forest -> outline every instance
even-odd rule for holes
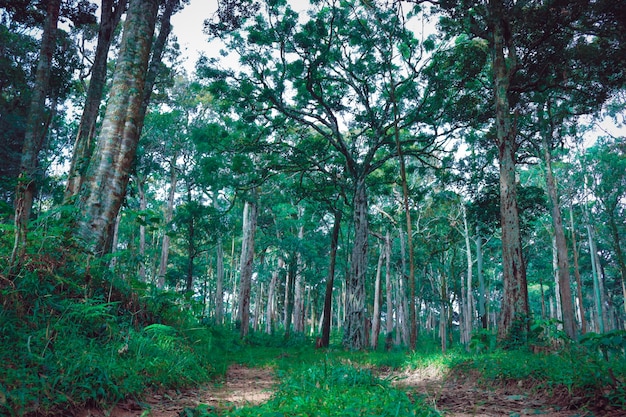
[[[0,416],[523,416],[617,416],[626,413],[626,5],[625,0],[219,0],[207,3],[203,29],[207,48],[189,70],[171,18],[197,0],[0,0]],[[243,392],[262,385],[262,399],[220,397],[238,383]]]

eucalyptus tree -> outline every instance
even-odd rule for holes
[[[93,58],[91,67],[89,71],[90,77],[81,117],[79,124],[73,151],[66,189],[66,198],[77,195],[81,187],[87,167],[93,151],[93,140],[95,133],[97,119],[104,91],[107,75],[109,51],[117,28],[126,9],[128,0],[103,0],[100,5],[100,22],[98,26],[97,46]]]
[[[33,14],[33,10],[29,8],[30,2],[17,5],[12,14],[17,17],[30,15],[41,18],[42,32],[37,67],[33,81],[29,107],[25,121],[23,142],[21,152],[19,174],[14,200],[15,241],[9,265],[14,265],[26,250],[28,226],[38,183],[40,183],[42,176],[38,168],[39,162],[39,156],[43,146],[49,120],[48,110],[51,114],[55,109],[48,109],[47,99],[54,103],[59,99],[52,95],[53,87],[51,83],[53,72],[53,63],[60,31],[58,27],[62,9],[62,0],[51,0],[45,4],[45,10]],[[87,7],[85,12],[75,14],[81,24],[86,15],[90,17],[91,7]],[[71,12],[74,5],[70,4],[68,8]]]
[[[450,91],[423,88],[423,68],[428,64],[422,53],[430,42],[423,46],[406,26],[402,14],[393,9],[377,9],[360,2],[343,2],[321,1],[312,5],[309,17],[302,20],[285,2],[272,2],[249,24],[228,36],[228,47],[239,54],[243,68],[241,89],[258,112],[268,118],[286,117],[312,129],[330,145],[342,159],[337,174],[349,180],[353,215],[353,242],[350,271],[347,281],[347,311],[343,344],[350,349],[365,348],[365,277],[368,261],[368,177],[396,156],[401,148],[404,156],[423,158],[442,149],[443,138],[455,128],[444,122],[445,111],[437,105],[446,101],[441,95]],[[405,132],[397,138],[394,132]]]
[[[110,251],[113,225],[125,195],[131,167],[134,160],[143,122],[155,79],[153,75],[160,65],[165,44],[170,31],[169,18],[178,6],[179,2],[175,0],[166,1],[160,27],[159,35],[153,45],[153,37],[157,23],[160,2],[156,0],[131,0],[127,14],[120,49],[107,106],[97,144],[89,164],[85,185],[81,190],[78,203],[82,218],[78,221],[77,235],[85,241],[86,248],[97,255],[101,255]],[[151,53],[153,59],[149,65]]]
[[[500,166],[500,185],[504,297],[500,318],[499,339],[509,337],[515,320],[525,320],[529,313],[525,263],[521,244],[515,170],[525,138],[521,133],[528,130],[527,120],[533,109],[529,95],[553,86],[564,86],[571,71],[576,71],[583,62],[593,75],[589,83],[582,87],[591,95],[599,92],[595,89],[603,83],[598,80],[614,81],[589,64],[602,62],[601,58],[594,61],[591,57],[607,56],[613,67],[620,60],[615,60],[623,46],[622,35],[614,29],[620,13],[614,13],[606,2],[516,2],[492,0],[464,2],[439,2],[440,6],[445,15],[441,27],[449,34],[463,34],[486,42],[490,56],[489,67],[491,75],[490,91],[493,102],[493,143],[497,149]],[[582,51],[581,58],[576,64],[564,59],[571,49]],[[603,48],[610,48],[610,53],[605,54],[598,52]],[[604,35],[609,36],[612,41],[600,39]]]

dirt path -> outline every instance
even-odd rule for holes
[[[392,373],[387,373],[387,377],[391,378],[396,386],[404,388],[411,395],[421,396],[431,406],[447,417],[523,417],[530,416],[553,417],[575,417],[596,416],[613,417],[624,416],[623,410],[607,411],[592,411],[577,407],[576,400],[567,393],[540,391],[531,386],[516,383],[494,388],[486,388],[478,384],[478,375],[460,375],[444,377],[437,369],[422,369]]]
[[[438,369],[420,369],[399,372],[395,371],[376,372],[382,378],[390,379],[393,384],[406,390],[409,395],[425,399],[426,403],[448,417],[521,417],[534,416],[549,417],[624,416],[623,411],[604,412],[567,409],[572,402],[572,398],[561,398],[553,393],[549,397],[545,392],[538,393],[530,387],[517,384],[491,389],[481,387],[476,376],[458,375],[444,377]],[[87,410],[75,416],[79,417],[178,417],[180,412],[187,408],[194,408],[201,404],[223,410],[236,406],[259,404],[269,399],[277,382],[272,368],[250,368],[239,365],[234,365],[229,368],[224,381],[215,385],[201,389],[183,391],[178,393],[171,391],[151,395],[142,403],[126,400],[107,412]]]
[[[232,365],[227,371],[224,381],[208,387],[178,392],[170,391],[150,395],[141,403],[131,400],[124,401],[118,404],[111,410],[105,412],[93,410],[85,410],[76,417],[178,417],[180,412],[187,408],[194,408],[201,404],[220,409],[225,409],[237,406],[259,404],[268,400],[272,394],[272,390],[276,382],[273,369],[269,368],[250,368],[239,365]]]

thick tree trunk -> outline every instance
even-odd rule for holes
[[[93,153],[96,122],[106,82],[107,72],[108,55],[114,32],[117,27],[126,8],[128,0],[102,0],[100,7],[101,14],[97,45],[92,66],[88,89],[75,143],[66,186],[65,197],[66,201],[70,198],[78,194],[84,181],[88,166]]]
[[[346,321],[344,327],[343,344],[345,348],[352,350],[360,350],[366,348],[365,321],[365,282],[368,258],[368,205],[365,178],[357,178],[355,186],[355,191],[353,203],[354,217],[354,238],[350,270],[346,284]]]
[[[138,119],[144,94],[144,88],[149,56],[158,8],[158,0],[131,0],[110,95],[96,151],[89,167],[86,186],[80,195],[80,206],[82,217],[79,221],[77,234],[85,243],[87,249],[100,256],[108,251],[107,243],[110,239],[112,226],[125,196],[128,182],[130,169],[135,158],[138,140],[138,128],[142,123]]]
[[[329,267],[326,285],[324,304],[322,328],[322,346],[327,347],[329,346],[332,312],[332,297],[334,286],[335,269],[339,235],[341,225],[342,213],[340,210],[334,210],[334,220],[331,238],[331,243],[329,257]]]
[[[19,258],[23,256],[26,250],[28,227],[39,178],[38,168],[39,156],[46,133],[45,113],[46,107],[45,101],[48,94],[50,82],[53,56],[56,47],[57,29],[61,4],[61,0],[50,0],[47,4],[39,57],[26,125],[20,164],[20,171],[15,199],[15,240],[10,265],[14,266]]]
[[[544,135],[542,142],[544,150],[544,158],[546,174],[546,181],[547,189],[551,205],[551,211],[553,223],[556,250],[557,272],[562,317],[564,330],[568,337],[575,340],[576,334],[576,326],[574,309],[572,299],[567,244],[563,227],[557,188],[552,169],[550,149],[547,140]]]
[[[503,296],[498,333],[498,339],[503,340],[510,337],[516,323],[520,325],[515,331],[527,332],[528,328],[527,320],[529,313],[525,263],[523,259],[518,212],[515,169],[517,147],[516,140],[516,130],[513,123],[508,95],[509,91],[511,72],[515,67],[515,49],[505,39],[506,27],[506,13],[501,0],[490,0],[489,6],[492,13],[491,30],[493,38],[492,53],[492,64],[496,118],[496,141],[499,156],[500,186],[500,210],[502,237]]]
[[[240,267],[239,303],[238,316],[238,320],[240,324],[240,334],[242,338],[248,335],[249,329],[251,284],[251,280],[253,271],[254,251],[254,245],[257,223],[258,212],[257,203],[246,201],[244,206],[242,247]]]

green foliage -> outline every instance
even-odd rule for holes
[[[370,369],[353,365],[350,361],[327,358],[312,364],[308,363],[293,367],[281,375],[282,382],[274,396],[266,403],[257,407],[246,407],[221,413],[208,407],[200,407],[194,410],[187,410],[187,415],[202,417],[217,416],[376,416],[437,416],[438,414],[417,399],[411,398],[403,391],[392,387],[389,380],[376,377]]]

